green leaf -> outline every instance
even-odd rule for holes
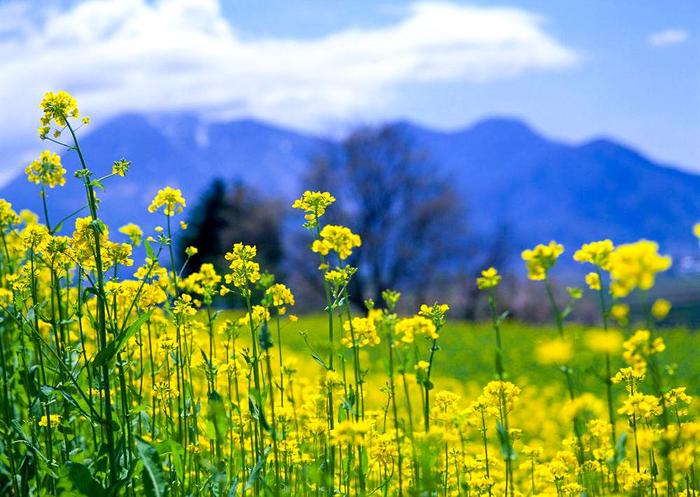
[[[510,310],[505,310],[505,311],[501,313],[498,317],[498,322],[500,323],[504,321],[510,314]]]
[[[145,239],[147,240],[144,240],[144,244],[148,258],[152,260],[152,261],[155,260],[155,254],[149,240]]]
[[[93,361],[93,367],[96,368],[100,367],[108,363],[125,347],[127,342],[151,316],[153,310],[143,314],[123,331],[116,339],[107,344],[107,346],[96,355]]]
[[[158,444],[157,449],[160,456],[169,455],[171,456],[171,460],[177,477],[181,481],[184,477],[184,473],[183,458],[184,450],[181,444],[171,439],[169,439]]]
[[[264,451],[262,456],[257,462],[253,469],[252,469],[247,482],[246,483],[244,489],[248,490],[254,486],[260,477],[260,473],[264,466],[267,458],[271,450],[271,446],[267,446]]]
[[[611,467],[617,467],[620,463],[624,461],[626,457],[626,444],[628,436],[626,432],[620,434],[616,443],[614,455],[608,462]]]
[[[266,431],[270,431],[270,426],[265,417],[263,404],[260,393],[254,388],[249,391],[251,392],[248,397],[249,403],[249,407],[252,417],[257,420]]]
[[[82,211],[83,210],[87,208],[86,204],[78,209],[66,216],[58,222],[51,232],[52,235],[61,231],[65,222]]]
[[[317,354],[313,353],[312,356],[313,359],[325,369],[327,369],[328,371],[329,368],[326,364],[323,359],[318,356]]]
[[[141,439],[137,437],[136,442],[137,451],[140,459],[143,465],[142,478],[146,497],[164,497],[166,490],[166,482],[157,450],[153,446]]]
[[[229,497],[235,497],[237,488],[239,483],[239,480],[237,476],[233,479],[228,496]]]
[[[218,444],[223,443],[225,439],[227,419],[226,418],[226,412],[222,398],[218,392],[212,391],[208,396],[208,407],[206,416],[207,422],[207,434],[210,439],[216,440]]]
[[[53,392],[57,392],[62,395],[65,400],[74,407],[82,414],[89,419],[98,422],[102,421],[98,419],[94,419],[92,415],[80,406],[76,399],[67,391],[62,387],[58,387],[42,386],[42,391],[48,392],[49,390]]]
[[[104,489],[97,479],[94,478],[88,467],[83,464],[69,461],[65,463],[64,469],[72,485],[72,489],[83,495],[90,497],[98,495],[104,495],[105,490]]]
[[[511,444],[509,435],[505,427],[499,422],[497,425],[497,429],[500,445],[500,451],[505,460],[515,460],[515,453]]]
[[[84,301],[86,301],[88,297],[88,294],[91,294],[95,296],[95,297],[99,297],[99,293],[97,289],[93,287],[88,287],[83,290],[82,299]]]

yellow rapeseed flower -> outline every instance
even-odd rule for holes
[[[589,288],[592,290],[598,291],[601,290],[601,282],[599,274],[595,272],[591,272],[585,275],[585,281]]]
[[[45,150],[40,153],[39,158],[31,162],[25,169],[25,173],[29,181],[33,183],[46,185],[53,189],[56,186],[63,186],[65,183],[65,175],[66,171],[61,162],[60,156],[48,150]]]
[[[19,223],[20,219],[16,212],[13,209],[11,203],[3,199],[0,199],[0,228],[6,228]]]
[[[622,325],[626,325],[628,321],[629,311],[630,310],[628,305],[623,303],[619,303],[613,305],[610,310],[610,314],[616,321]]]
[[[328,206],[329,206],[336,200],[329,192],[309,191],[305,191],[301,198],[295,200],[292,205],[293,208],[301,210],[305,212],[305,218],[308,223],[312,223],[314,226],[318,219],[323,216]]]
[[[240,243],[236,243],[233,247],[232,251],[225,254],[225,259],[230,262],[229,267],[230,273],[225,275],[225,280],[227,284],[232,284],[236,287],[241,288],[246,287],[249,283],[253,284],[260,280],[260,267],[258,263],[254,261],[257,254],[257,247]]]
[[[536,356],[539,363],[546,365],[554,364],[557,365],[563,365],[569,362],[573,356],[573,348],[570,341],[562,339],[554,339],[541,342],[536,348]]]
[[[658,245],[654,242],[646,240],[641,240],[637,242],[618,246],[610,255],[609,261],[611,280],[611,292],[616,297],[625,297],[638,288],[642,290],[649,290],[654,286],[656,274],[670,268],[672,261],[670,256],[663,256],[658,253]]]
[[[67,92],[62,90],[55,93],[51,92],[47,92],[44,96],[40,104],[43,114],[40,119],[39,136],[43,139],[49,134],[52,123],[60,128],[64,128],[67,124],[67,119],[72,118],[76,119],[80,117],[77,101]]]
[[[312,247],[312,251],[326,256],[331,250],[336,252],[341,260],[348,258],[352,253],[352,249],[361,246],[361,240],[359,235],[355,234],[347,227],[336,225],[325,225],[320,233],[320,239],[313,242]]]
[[[662,320],[667,316],[671,309],[672,305],[670,301],[664,298],[660,298],[655,300],[651,308],[651,313],[653,317],[657,320]]]
[[[647,360],[650,356],[664,351],[666,347],[663,339],[659,337],[652,339],[650,330],[637,330],[628,340],[623,343],[623,358],[628,365],[641,372],[645,372]]]
[[[603,330],[591,330],[585,333],[585,343],[590,350],[600,353],[615,354],[621,350],[624,339],[621,333],[615,330],[611,330],[607,331]]]
[[[494,267],[490,267],[481,272],[481,276],[476,279],[477,286],[479,290],[488,290],[494,288],[499,285],[501,280],[501,276],[498,272]]]
[[[432,320],[420,315],[415,315],[417,316],[402,318],[396,323],[395,332],[402,342],[407,343],[413,343],[416,335],[423,335],[432,339],[437,339],[439,336],[435,325]]]
[[[364,445],[366,435],[370,430],[369,424],[365,421],[360,421],[346,420],[337,424],[331,432],[331,442],[335,445],[354,445]]]
[[[575,252],[573,257],[575,261],[583,263],[590,263],[605,270],[609,270],[609,255],[614,251],[614,246],[611,240],[605,239],[607,240],[597,241],[582,245],[580,249]]]
[[[522,259],[525,261],[529,279],[534,280],[542,280],[546,278],[548,272],[554,265],[559,256],[564,252],[564,246],[553,241],[547,245],[539,244],[532,249],[524,250],[521,254]]]
[[[43,415],[42,416],[38,423],[40,427],[45,427],[49,426],[49,424],[53,427],[55,427],[61,422],[62,418],[60,414],[49,414],[49,416]]]
[[[142,241],[143,233],[142,229],[137,225],[133,223],[129,223],[119,228],[119,232],[126,235],[130,240],[133,245],[138,246],[140,245]]]
[[[112,174],[124,177],[126,174],[132,162],[125,159],[119,159],[121,160],[114,161],[112,167]]]
[[[658,398],[652,395],[648,395],[636,392],[630,394],[628,398],[624,401],[623,406],[618,409],[618,413],[626,415],[632,418],[647,420],[662,413]]]
[[[355,317],[350,320],[343,323],[344,334],[340,341],[342,345],[351,348],[355,346],[359,347],[374,346],[380,344],[380,339],[377,333],[374,319],[363,317]]]
[[[159,190],[148,208],[149,212],[154,213],[162,207],[164,207],[164,212],[167,216],[171,216],[180,213],[186,205],[186,202],[182,194],[181,190],[169,187],[165,187],[164,189]]]
[[[287,286],[283,284],[277,283],[268,288],[265,293],[266,297],[270,299],[272,306],[277,307],[279,315],[284,315],[286,312],[286,306],[291,306],[295,305],[295,299],[293,294]]]

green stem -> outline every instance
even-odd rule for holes
[[[98,335],[101,351],[107,347],[105,298],[103,266],[100,241],[101,229],[97,211],[98,207],[94,189],[89,179],[88,169],[76,135],[69,121],[66,119],[67,126],[73,139],[74,147],[79,157],[82,169],[85,173],[84,180],[94,233],[95,243],[94,252],[97,276]],[[102,367],[102,388],[104,397],[105,417],[105,431],[110,471],[109,476],[110,484],[114,485],[118,478],[114,439],[114,433],[110,386],[110,367],[106,362]]]

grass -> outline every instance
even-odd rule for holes
[[[491,323],[473,322],[449,319],[440,334],[439,345],[441,350],[437,354],[434,369],[436,387],[452,387],[461,383],[464,387],[474,384],[482,385],[494,379],[494,333]],[[557,338],[557,327],[508,321],[503,324],[504,359],[510,378],[520,384],[561,386],[561,374],[554,368],[543,368],[535,358],[535,350],[538,343]],[[689,395],[700,395],[700,363],[697,352],[700,348],[700,334],[683,328],[670,328],[660,331],[667,345],[666,356],[672,358],[670,366],[674,366],[677,383],[687,385]],[[308,366],[305,372],[311,376],[318,365],[308,359],[310,350],[316,352],[322,357],[328,356],[327,316],[319,314],[301,315],[298,322],[285,322],[282,326],[282,341],[289,352],[307,358]],[[386,359],[385,347],[381,346],[362,349],[363,363],[373,372],[384,372]],[[595,361],[595,356],[582,346],[577,348],[580,352],[573,365],[586,367]],[[578,343],[589,328],[578,324],[567,324],[566,329]],[[600,386],[592,375],[582,374],[578,379],[584,388],[594,390]],[[232,319],[241,316],[239,311],[224,311],[220,319]],[[624,362],[619,358],[613,364],[613,371],[623,366]],[[421,346],[427,351],[431,345],[426,339]]]

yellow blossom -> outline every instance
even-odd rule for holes
[[[345,321],[343,326],[344,334],[341,340],[341,344],[349,348],[356,347],[374,346],[380,343],[380,339],[377,333],[374,320],[366,317],[355,317],[351,320]]]
[[[53,123],[61,129],[67,126],[67,119],[72,118],[76,119],[80,117],[80,113],[77,105],[77,101],[66,91],[59,91],[55,93],[51,92],[47,92],[44,96],[40,104],[43,114],[40,120],[39,136],[43,139],[47,136]]]
[[[613,318],[619,323],[623,325],[627,324],[629,313],[629,306],[626,304],[614,304],[611,308],[610,313]]]
[[[481,272],[481,276],[476,279],[478,290],[487,290],[497,287],[501,280],[501,277],[497,270],[493,267],[489,267]]]
[[[401,341],[405,343],[413,343],[416,335],[423,335],[432,339],[437,339],[439,336],[436,328],[432,320],[420,315],[417,315],[412,317],[402,318],[396,323],[395,332]]]
[[[609,257],[614,249],[613,241],[605,239],[607,240],[597,241],[582,245],[580,249],[575,252],[573,257],[575,261],[583,263],[589,263],[607,271],[609,268]]]
[[[114,161],[112,167],[112,174],[124,177],[126,174],[132,162],[125,159],[119,159],[121,160]]]
[[[39,158],[33,161],[25,168],[25,172],[29,181],[38,184],[42,184],[53,188],[56,186],[63,186],[65,183],[65,175],[66,171],[61,162],[60,156],[48,150],[40,152]]]
[[[606,330],[591,330],[586,332],[584,340],[588,348],[594,352],[613,355],[617,353],[622,349],[623,337],[620,333],[614,330],[604,331]]]
[[[133,245],[138,246],[140,245],[142,241],[143,233],[142,229],[137,225],[133,223],[129,223],[119,228],[119,232],[126,235],[130,240]]]
[[[564,252],[564,246],[552,241],[547,245],[539,244],[533,249],[524,250],[521,255],[522,259],[525,261],[529,279],[534,280],[542,280],[546,278],[548,272],[554,265],[559,256]]]
[[[670,311],[672,306],[670,301],[664,298],[656,299],[651,308],[651,313],[653,317],[657,320],[662,320],[667,316]]]
[[[646,420],[654,416],[661,414],[661,408],[658,398],[652,395],[647,395],[639,392],[635,392],[630,394],[628,398],[624,401],[623,406],[618,409],[618,413],[626,415],[630,417],[635,416],[636,418]]]
[[[573,355],[573,348],[570,341],[562,339],[554,339],[552,340],[544,341],[539,344],[536,349],[536,357],[541,364],[548,365],[548,364],[563,365],[569,362]]]
[[[601,282],[599,274],[595,272],[589,272],[585,277],[585,281],[589,288],[592,290],[598,291],[601,290]]]
[[[318,218],[324,215],[325,211],[336,199],[328,192],[308,191],[304,191],[302,197],[294,201],[292,205],[293,208],[302,210],[304,211],[307,222],[316,222]]]
[[[182,194],[181,190],[169,187],[165,187],[164,189],[159,190],[148,208],[149,212],[153,213],[163,207],[165,215],[172,216],[181,212],[186,205],[186,202]]]
[[[341,260],[348,258],[352,253],[352,249],[361,245],[361,240],[359,236],[355,234],[347,227],[335,225],[325,225],[320,233],[320,239],[314,241],[312,245],[312,251],[326,256],[331,250],[336,252]]]
[[[47,427],[50,425],[53,429],[61,422],[62,418],[60,414],[49,414],[49,416],[43,415],[39,421],[39,426],[43,427]]]
[[[655,282],[655,277],[657,273],[665,271],[670,268],[672,262],[670,256],[663,256],[658,253],[658,244],[647,240],[641,240],[634,243],[618,246],[610,255],[609,261],[611,280],[611,292],[616,297],[624,297],[630,294],[634,289],[647,290],[652,288]]]

